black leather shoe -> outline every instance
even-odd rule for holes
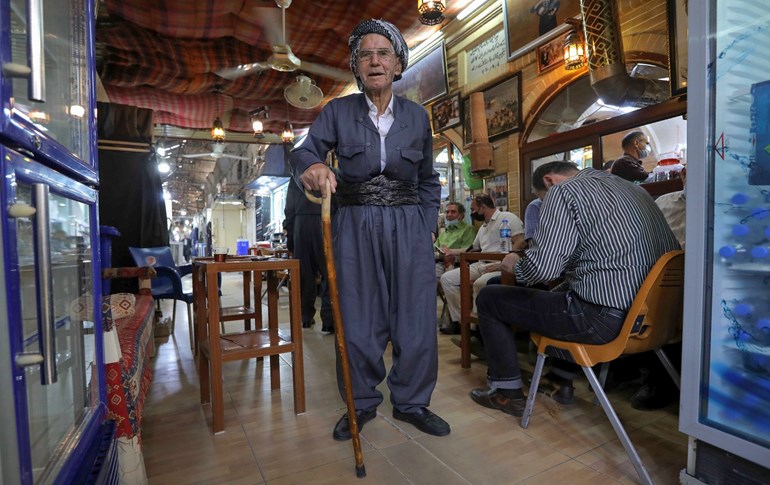
[[[461,328],[459,322],[452,322],[449,324],[440,326],[439,329],[440,333],[448,335],[459,335],[461,332]]]
[[[574,395],[574,386],[570,385],[560,385],[556,391],[551,394],[551,398],[558,403],[567,405],[570,404],[574,404],[575,400]]]
[[[302,325],[303,328],[310,328],[315,323],[314,320],[312,320],[308,322],[303,322]]]
[[[445,436],[449,434],[451,430],[449,424],[437,415],[424,407],[415,412],[403,412],[393,409],[393,418],[410,423],[420,430],[428,434],[436,436]]]
[[[353,437],[350,429],[350,425],[347,412],[338,421],[335,426],[333,432],[333,439],[339,441],[344,441],[349,440]],[[365,424],[375,418],[377,414],[376,408],[369,410],[356,410],[356,416],[359,434],[361,432]]]
[[[471,391],[470,396],[473,401],[485,407],[498,410],[517,417],[523,416],[524,411],[526,404],[526,398],[508,398],[502,395],[496,390],[487,390],[478,388]]]
[[[542,378],[537,392],[548,396],[558,403],[567,405],[574,404],[575,400],[574,395],[574,386],[572,380],[563,378],[552,372],[547,372]]]
[[[326,334],[331,334],[335,333],[335,331],[334,326],[330,324],[331,325],[323,325],[322,328],[322,332]]]

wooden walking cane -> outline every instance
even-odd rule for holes
[[[364,478],[366,473],[360,441],[351,381],[348,356],[344,336],[337,283],[332,242],[331,217],[331,191],[330,182],[327,178],[325,189],[326,197],[320,199],[305,190],[306,197],[313,202],[322,205],[322,220],[324,252],[326,261],[329,294],[331,302],[337,348],[339,355],[349,422],[355,459],[357,478]]]

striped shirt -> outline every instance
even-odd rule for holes
[[[515,270],[518,283],[529,285],[551,281],[564,275],[570,289],[582,299],[592,303],[624,310],[629,309],[637,292],[650,269],[661,255],[679,246],[663,215],[650,196],[644,189],[611,174],[588,168],[579,172],[572,178],[550,188],[541,207],[539,228],[534,237],[532,246],[517,264]]]

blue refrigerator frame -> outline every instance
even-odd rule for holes
[[[14,112],[12,79],[0,71],[0,100],[2,107],[0,114],[0,164],[4,177],[1,185],[3,206],[0,210],[3,224],[0,268],[4,289],[0,298],[0,308],[9,323],[9,331],[0,338],[0,350],[7,351],[3,357],[10,362],[11,375],[0,375],[0,404],[8,414],[12,405],[15,418],[15,429],[4,429],[2,435],[9,455],[0,457],[0,481],[11,472],[13,483],[33,484],[27,405],[27,394],[24,371],[15,365],[14,357],[23,347],[21,324],[20,294],[14,220],[8,216],[7,209],[17,179],[25,182],[50,184],[51,190],[89,204],[92,282],[95,347],[98,391],[97,400],[61,442],[44,478],[48,484],[83,483],[85,473],[90,473],[95,454],[104,454],[106,410],[106,379],[104,369],[101,311],[101,260],[99,249],[97,134],[95,115],[95,2],[84,0],[72,3],[80,6],[82,44],[75,49],[82,49],[87,66],[84,88],[87,102],[84,117],[87,121],[87,143],[89,155],[85,160],[24,117]],[[0,0],[0,63],[13,62],[11,50],[11,0]]]

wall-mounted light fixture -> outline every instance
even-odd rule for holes
[[[586,45],[580,32],[582,25],[576,22],[568,22],[574,27],[567,36],[565,40],[564,49],[565,70],[574,70],[582,68],[586,65]]]
[[[268,106],[263,106],[255,109],[249,112],[251,119],[253,132],[255,138],[264,138],[263,124],[260,118],[268,118]]]
[[[212,140],[217,143],[222,143],[225,139],[225,131],[221,120],[218,116],[214,121],[212,126],[211,133]]]
[[[281,136],[284,143],[293,143],[294,139],[293,127],[289,121],[286,121],[283,131]]]
[[[418,7],[419,19],[422,24],[427,25],[436,25],[440,23],[444,20],[445,3],[444,0],[417,0]]]

